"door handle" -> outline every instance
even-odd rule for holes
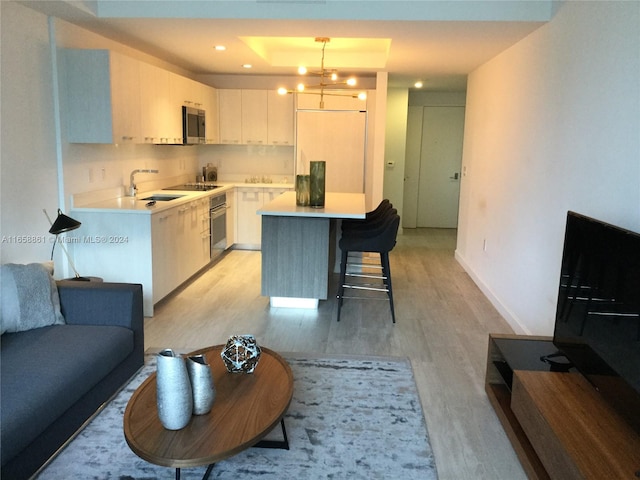
[[[450,179],[457,180],[459,179],[459,173],[457,172],[453,174],[455,175],[453,176],[451,176]]]

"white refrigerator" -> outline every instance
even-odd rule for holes
[[[298,110],[296,118],[296,174],[309,174],[309,161],[326,161],[325,192],[363,193],[365,178],[366,124],[366,111],[302,110]]]

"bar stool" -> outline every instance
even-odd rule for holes
[[[345,296],[345,289],[374,292],[384,292],[389,302],[393,324],[396,323],[395,316],[389,258],[389,252],[395,247],[400,218],[395,209],[391,209],[375,221],[366,223],[369,227],[362,227],[355,230],[344,230],[339,243],[341,254],[340,277],[337,296],[338,304],[337,321],[340,321],[341,308],[344,298],[375,299],[373,295],[365,296]],[[364,263],[360,255],[366,253],[379,253],[380,263]],[[375,273],[367,273],[366,269],[375,269]]]
[[[383,199],[377,207],[372,211],[366,213],[365,219],[348,219],[342,220],[342,231],[356,229],[364,226],[367,227],[368,223],[380,218],[385,214],[393,207],[391,203],[388,199]]]

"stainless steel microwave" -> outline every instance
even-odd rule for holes
[[[182,107],[183,125],[183,144],[202,144],[206,143],[205,128],[205,112],[206,111],[184,106]]]

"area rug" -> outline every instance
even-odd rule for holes
[[[215,465],[210,479],[236,479],[240,478],[268,480],[307,479],[407,479],[436,480],[437,474],[410,362],[406,359],[370,357],[317,357],[285,354],[294,375],[294,390],[292,402],[284,419],[291,450],[252,448]],[[128,447],[123,434],[122,421],[127,402],[136,388],[155,370],[155,355],[146,355],[144,368],[134,378],[38,476],[39,480],[97,479],[140,480],[174,478],[176,470],[151,464],[136,456]],[[206,468],[182,468],[181,479],[201,479]],[[279,425],[273,433],[279,433]]]

